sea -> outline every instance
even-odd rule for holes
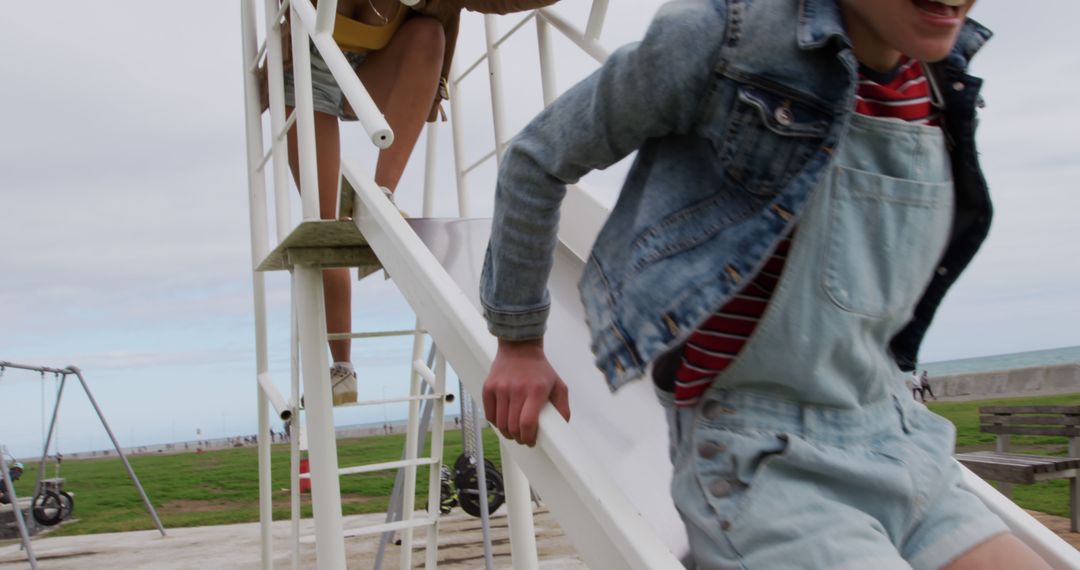
[[[1060,348],[961,359],[926,363],[920,363],[919,368],[927,370],[931,376],[985,372],[1021,368],[1080,363],[1080,345]]]

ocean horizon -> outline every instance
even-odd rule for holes
[[[920,363],[919,368],[927,370],[931,376],[978,373],[1023,368],[1080,363],[1080,345],[1058,348],[951,360],[925,363]]]

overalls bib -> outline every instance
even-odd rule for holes
[[[854,114],[848,136],[837,151],[836,161],[801,219],[780,282],[759,325],[735,362],[719,376],[696,408],[673,408],[668,394],[660,393],[668,410],[675,470],[672,493],[689,533],[694,565],[700,568],[936,568],[1005,527],[974,496],[959,488],[960,473],[952,458],[954,426],[914,402],[904,387],[905,376],[888,352],[889,340],[907,323],[938,262],[949,237],[954,203],[949,157],[941,129]]]

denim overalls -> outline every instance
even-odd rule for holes
[[[675,469],[672,493],[689,533],[697,568],[937,568],[989,537],[1007,529],[973,495],[959,488],[960,472],[952,458],[954,426],[914,402],[904,388],[904,376],[887,350],[890,339],[907,323],[947,244],[954,207],[952,172],[941,129],[855,115],[849,135],[799,223],[782,279],[760,324],[734,364],[719,375],[696,408],[672,408],[670,393],[660,392],[669,413]]]

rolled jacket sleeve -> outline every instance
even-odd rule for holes
[[[666,4],[655,17],[643,41],[616,50],[599,70],[567,92],[535,118],[509,145],[499,168],[492,230],[481,279],[481,298],[490,332],[503,339],[522,340],[543,336],[550,306],[546,285],[557,240],[559,208],[568,184],[573,184],[591,170],[607,168],[641,146],[647,140],[692,131],[705,94],[715,54],[700,46],[720,44],[714,41],[701,41],[724,33],[718,3],[712,0],[682,0]]]

